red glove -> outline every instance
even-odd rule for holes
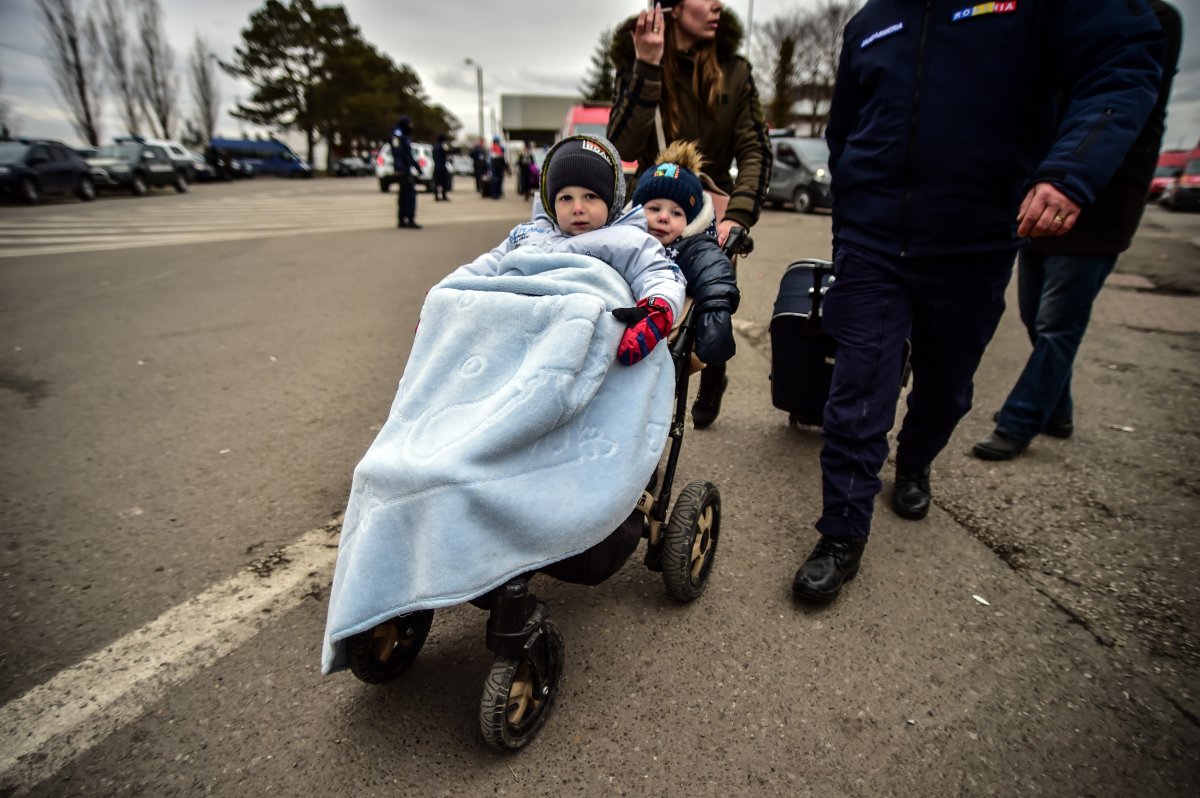
[[[647,356],[659,342],[668,334],[673,322],[673,313],[665,300],[656,297],[639,300],[636,307],[613,309],[612,314],[619,320],[626,324],[628,329],[624,333],[618,348],[617,358],[620,363],[627,366],[635,364]]]

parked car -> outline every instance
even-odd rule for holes
[[[247,162],[230,156],[227,152],[218,149],[210,145],[205,148],[204,159],[212,171],[214,180],[232,180],[253,178],[255,174],[253,166]]]
[[[219,179],[214,169],[209,164],[203,155],[192,150],[188,150],[188,155],[192,163],[194,182],[211,182]]]
[[[158,146],[164,149],[175,167],[185,175],[189,183],[196,182],[193,159],[191,158],[189,150],[179,143],[171,140],[159,139],[149,137],[133,136],[114,137],[114,143],[139,142]]]
[[[465,153],[456,153],[449,156],[447,166],[452,175],[474,176],[474,164],[471,156]]]
[[[361,157],[354,156],[337,159],[333,164],[332,171],[334,175],[339,177],[346,176],[356,177],[370,175],[372,171],[371,167]]]
[[[75,193],[82,201],[91,201],[97,195],[89,164],[74,151],[57,141],[38,139],[18,139],[0,142],[0,193],[14,196],[29,204],[37,204],[43,195]]]
[[[1167,187],[1160,201],[1160,205],[1173,210],[1191,209],[1200,207],[1200,157],[1189,160],[1185,164],[1179,177]]]
[[[828,208],[832,206],[832,198],[830,189],[831,175],[828,164],[829,156],[828,145],[823,139],[774,134],[769,138],[774,158],[766,198],[767,203],[776,207],[789,202],[797,213],[810,213],[817,208]]]
[[[433,192],[433,155],[432,144],[425,142],[413,142],[411,146],[419,171],[415,178],[417,184],[424,187],[427,192]],[[391,184],[397,182],[394,172],[393,160],[390,146],[383,146],[375,155],[375,174],[378,179],[381,193],[389,191]]]
[[[1200,156],[1200,147],[1196,150],[1166,149],[1161,151],[1158,156],[1155,173],[1148,192],[1148,202],[1160,199],[1170,183],[1177,180],[1182,172],[1183,168],[1190,158]]]
[[[1165,166],[1159,165],[1156,169],[1152,179],[1148,194],[1148,201],[1157,201],[1162,197],[1166,189],[1177,181],[1182,172],[1182,166]]]
[[[252,167],[252,175],[271,175],[294,178],[312,178],[312,167],[298,156],[285,144],[277,140],[223,139],[215,138],[209,143],[226,158]]]
[[[129,191],[135,196],[142,196],[152,188],[171,186],[179,193],[187,192],[189,186],[186,171],[172,160],[164,147],[135,140],[128,140],[121,143],[115,143],[100,148],[96,156],[88,161],[92,168],[92,176],[97,188]]]

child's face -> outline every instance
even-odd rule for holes
[[[567,235],[576,235],[601,228],[605,225],[608,215],[608,207],[601,197],[589,189],[578,186],[566,186],[555,195],[555,212],[559,226]]]
[[[672,243],[679,238],[686,226],[686,216],[682,207],[674,201],[666,198],[655,198],[645,203],[643,207],[647,222],[649,233],[662,244],[666,245]]]

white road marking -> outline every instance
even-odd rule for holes
[[[87,210],[96,212],[78,217],[58,215],[0,219],[0,258],[23,257],[253,239],[316,233],[331,233],[393,228],[395,223],[395,194],[390,198],[367,194],[339,195],[267,195],[251,197],[215,197],[184,203],[172,203],[168,196],[159,201],[103,204]],[[508,220],[514,223],[528,218],[524,209],[515,214],[512,205],[419,203],[419,218],[423,226],[434,227],[455,223]]]
[[[300,603],[310,589],[328,586],[336,555],[338,519],[324,528],[313,530],[285,548],[284,555],[289,560],[265,577],[246,571],[208,589],[7,704],[0,708],[0,793],[23,794],[139,716],[171,688],[241,646],[290,607]]]

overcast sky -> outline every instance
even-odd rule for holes
[[[343,4],[368,41],[416,71],[430,100],[444,106],[462,122],[464,134],[473,134],[477,128],[476,70],[463,62],[469,57],[483,66],[486,126],[491,133],[491,113],[500,114],[499,94],[575,94],[587,71],[601,31],[642,8],[641,1],[579,3],[568,0],[509,0],[495,3],[464,0],[344,0]],[[46,61],[43,29],[36,0],[0,0],[0,96],[9,107],[16,134],[57,138],[73,144],[81,143],[63,111]],[[198,32],[222,58],[229,58],[251,13],[262,5],[262,0],[162,0],[167,32],[180,67],[185,65]],[[1184,58],[1175,85],[1164,147],[1190,147],[1200,139],[1200,46],[1188,46],[1200,33],[1200,0],[1176,0],[1185,18]],[[752,11],[754,24],[812,4],[816,0],[737,0],[725,4],[745,20]],[[220,73],[222,112],[217,129],[228,136],[238,133],[238,123],[225,113],[249,88]],[[105,140],[121,132],[112,98],[107,98],[100,132]],[[190,117],[193,108],[185,79],[181,79],[180,112]]]

